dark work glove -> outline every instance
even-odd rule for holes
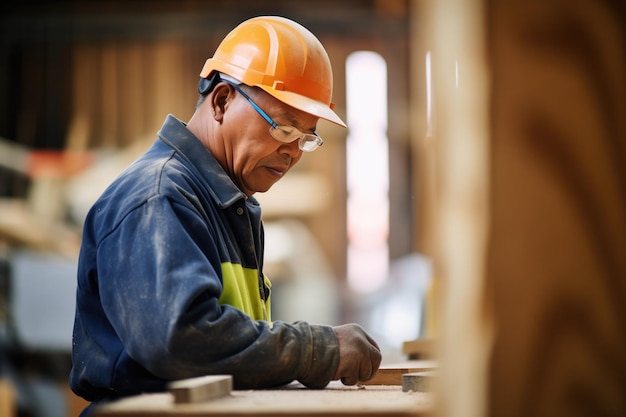
[[[377,344],[365,331],[362,327],[357,324],[347,324],[333,327],[339,346],[339,362],[336,374],[334,380],[340,379],[344,385],[354,385],[361,381],[366,381],[372,378],[376,373],[380,364],[382,359],[380,350]]]

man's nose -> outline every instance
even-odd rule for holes
[[[299,147],[299,140],[294,140],[293,142],[281,144],[279,148],[279,152],[288,155],[293,159],[298,159],[302,152],[303,152]]]

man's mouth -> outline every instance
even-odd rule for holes
[[[287,169],[283,167],[266,167],[269,172],[273,175],[277,177],[283,177]]]

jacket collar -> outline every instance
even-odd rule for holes
[[[235,184],[215,158],[203,145],[198,138],[187,129],[186,124],[170,114],[166,119],[158,134],[159,139],[177,151],[197,172],[209,185],[209,187],[220,207],[225,208],[229,207],[237,201],[241,199],[247,200],[254,205],[258,205],[257,200],[253,197],[247,197]]]

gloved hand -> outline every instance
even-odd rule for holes
[[[382,359],[380,350],[377,344],[365,331],[362,327],[357,324],[346,324],[332,327],[335,333],[339,344],[339,362],[336,374],[334,380],[340,379],[344,385],[354,385],[361,381],[366,381],[372,378],[377,371]]]

